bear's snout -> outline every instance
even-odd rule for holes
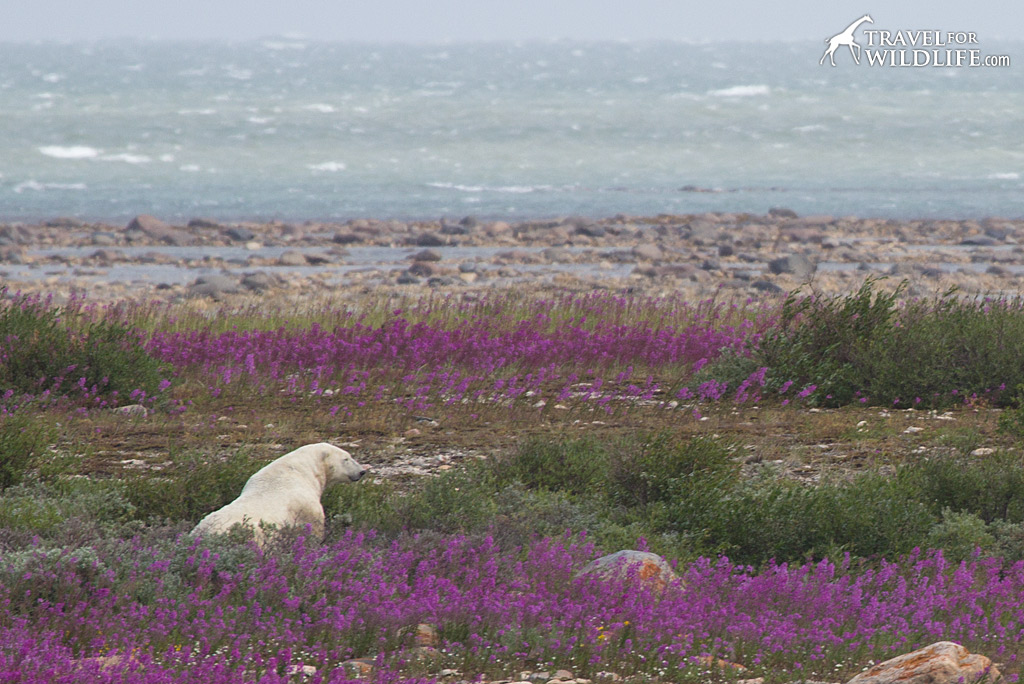
[[[352,482],[359,481],[371,468],[368,466],[363,466],[361,470],[354,476],[350,478]]]

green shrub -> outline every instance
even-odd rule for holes
[[[728,390],[733,393],[753,374],[761,368],[760,359],[756,356],[749,356],[730,348],[722,349],[718,357],[700,369],[686,384],[692,393],[697,394],[699,386],[710,381],[727,386]]]
[[[530,438],[511,453],[498,456],[488,463],[489,476],[497,487],[517,482],[529,489],[540,489],[578,494],[590,494],[599,493],[604,485],[609,459],[607,446],[595,438],[586,438],[554,441],[548,439]]]
[[[393,514],[380,522],[384,533],[395,533],[405,530],[425,530],[452,533],[469,533],[484,530],[494,518],[496,508],[493,488],[481,482],[479,467],[466,469],[447,471],[438,476],[426,478],[421,487],[405,496],[392,497]]]
[[[43,453],[50,439],[50,431],[40,422],[32,416],[22,413],[0,416],[0,490],[21,482],[32,463],[33,459]]]
[[[865,369],[870,381],[869,393],[873,398],[900,406],[941,407],[960,403],[974,395],[999,403],[1009,402],[1009,393],[999,391],[999,387],[1012,386],[1024,379],[1024,371],[1019,361],[1024,352],[1024,313],[1018,303],[962,299],[954,289],[933,301],[910,302],[899,315],[899,324],[878,333],[871,342],[872,353],[867,356]]]
[[[138,473],[129,477],[128,498],[137,510],[137,516],[146,520],[187,521],[196,522],[210,512],[223,506],[237,498],[248,478],[266,463],[255,460],[246,450],[238,450],[222,458],[208,458],[197,452],[173,453],[169,457],[173,464],[168,470],[158,475],[151,473]]]
[[[332,486],[325,491],[322,499],[325,515],[328,540],[332,538],[348,528],[367,529],[400,528],[402,525],[392,520],[394,513],[393,500],[397,495],[393,486],[387,482],[362,481],[355,485],[345,483]]]
[[[922,544],[935,519],[925,505],[915,499],[913,486],[904,479],[866,473],[852,482],[809,486],[780,478],[746,482],[718,500],[714,506],[706,508],[702,516],[673,516],[670,521],[674,529],[702,541],[705,549],[723,552],[736,562],[758,564],[772,558],[781,561],[798,561],[810,557],[822,557],[844,552],[857,556],[883,555],[893,557]]]
[[[595,537],[608,513],[596,496],[574,496],[565,492],[554,492],[543,489],[525,490],[519,487],[509,486],[494,494],[495,514],[491,524],[495,541],[501,548],[523,547],[538,537],[558,537],[569,531],[575,533],[586,531],[593,533],[590,540],[600,543]]]
[[[998,520],[1014,523],[1024,522],[1024,462],[1019,455],[1005,452],[998,452],[983,458],[960,456],[934,458],[904,467],[905,476],[912,480],[920,492],[919,496],[937,518],[947,508],[955,512],[970,512],[988,524]]]
[[[121,537],[130,537],[138,532],[139,526],[131,520],[133,508],[127,500],[125,483],[111,479],[96,479],[77,478],[58,482],[33,481],[7,489],[0,496],[0,559],[8,553],[31,549],[37,550],[90,548],[103,540]]]
[[[1024,384],[1019,384],[1016,388],[1010,407],[1006,408],[1000,415],[997,424],[997,428],[999,431],[1009,435],[1018,440],[1024,439]]]
[[[995,547],[992,554],[1000,557],[1011,563],[1024,560],[1024,523],[1011,523],[997,520],[990,524],[987,529],[995,541]]]
[[[984,521],[975,514],[968,512],[956,512],[946,507],[942,512],[942,521],[931,528],[925,541],[928,548],[942,549],[945,555],[952,560],[959,561],[970,559],[977,550],[987,554],[996,548],[996,539],[988,530]]]
[[[104,321],[92,322],[75,306],[63,308],[37,298],[21,296],[0,306],[0,388],[21,395],[35,396],[47,391],[53,396],[68,396],[78,400],[86,395],[103,397],[113,403],[131,403],[139,398],[132,392],[143,391],[149,398],[159,394],[161,383],[168,374],[168,368],[145,351],[136,332],[116,322]]]
[[[668,433],[662,433],[648,439],[640,437],[617,444],[616,455],[609,465],[608,496],[612,503],[624,506],[645,506],[657,502],[670,502],[677,506],[688,500],[699,498],[704,492],[722,493],[730,487],[738,475],[739,466],[729,448],[712,438],[696,437],[684,441]]]
[[[872,340],[889,333],[894,327],[897,300],[906,286],[905,280],[893,293],[876,292],[874,288],[875,279],[868,279],[856,293],[829,298],[803,297],[794,292],[785,300],[779,325],[762,339],[754,358],[757,365],[768,367],[768,386],[778,389],[788,381],[799,387],[814,385],[818,388],[811,400],[831,407],[853,402],[858,392],[869,388],[868,364],[873,353]]]
[[[928,408],[947,406],[977,397],[1002,404],[1010,400],[1004,386],[1024,381],[1024,367],[1018,361],[1024,354],[1024,302],[1016,300],[963,299],[955,289],[933,299],[912,301],[899,305],[899,298],[906,286],[905,280],[893,293],[877,292],[871,278],[854,294],[824,298],[790,296],[784,304],[780,325],[764,337],[754,355],[755,362],[768,368],[768,386],[776,388],[789,381],[800,387],[816,385],[811,401],[831,406],[849,404],[860,396],[887,405]]]

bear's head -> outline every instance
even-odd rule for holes
[[[327,477],[327,485],[339,482],[357,482],[371,469],[356,462],[349,452],[329,444],[324,444],[321,454],[324,464]]]

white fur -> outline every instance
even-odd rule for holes
[[[279,529],[287,526],[311,524],[315,535],[323,537],[325,516],[320,499],[326,487],[337,482],[356,482],[370,469],[356,462],[348,452],[327,443],[317,443],[303,446],[275,460],[251,476],[238,497],[234,501],[204,517],[192,531],[193,536],[226,532],[237,524],[253,526],[257,542],[263,543],[266,539],[260,524],[272,525]]]

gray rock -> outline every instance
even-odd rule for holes
[[[449,223],[443,220],[442,219],[440,231],[442,235],[464,235],[469,234],[470,230],[469,226],[460,223],[456,224]],[[474,222],[473,227],[477,226]]]
[[[597,238],[604,237],[607,232],[604,227],[596,224],[587,223],[582,225],[578,225],[575,230],[576,234]]]
[[[547,262],[558,263],[568,263],[572,262],[573,258],[572,254],[569,250],[564,248],[553,247],[542,250],[541,254]]]
[[[212,274],[198,277],[189,287],[187,291],[188,296],[193,297],[209,297],[215,299],[219,299],[228,294],[237,293],[241,291],[239,284],[231,278],[220,274]]]
[[[798,216],[796,212],[788,208],[780,207],[776,207],[769,209],[769,215],[778,218],[797,218]]]
[[[422,282],[420,278],[408,272],[403,272],[397,278],[396,282],[401,285],[418,285]]]
[[[768,263],[769,270],[774,274],[792,274],[797,278],[803,280],[809,279],[815,273],[817,266],[805,256],[800,254],[794,254],[772,260]]]
[[[310,265],[322,265],[326,264],[331,263],[332,259],[322,254],[305,254],[306,261]]]
[[[219,229],[223,226],[215,220],[200,217],[190,219],[187,224],[188,228],[209,229]]]
[[[441,253],[436,250],[430,249],[426,249],[412,255],[410,259],[417,262],[439,262],[442,258]]]
[[[283,253],[278,259],[278,263],[283,266],[291,266],[295,267],[308,265],[308,261],[305,255],[297,251],[291,250]]]
[[[652,553],[633,550],[623,550],[618,552],[604,556],[593,561],[580,570],[577,577],[594,576],[605,580],[630,581],[638,585],[647,587],[659,592],[665,589],[670,584],[681,580],[668,562],[664,558]]]
[[[142,405],[138,404],[132,404],[113,408],[113,412],[130,417],[147,417],[149,413],[148,409]]]
[[[760,279],[762,280],[756,280],[750,284],[750,287],[755,290],[769,294],[783,294],[785,291],[776,284],[766,280]]]
[[[687,224],[688,238],[698,245],[709,245],[717,242],[721,236],[721,232],[718,225],[709,221],[703,220],[696,220]]]
[[[79,219],[72,217],[58,217],[56,218],[45,221],[43,225],[47,227],[64,228],[80,228],[87,224]]]
[[[26,264],[26,253],[24,247],[10,247],[0,251],[0,263],[19,264]]]
[[[638,245],[632,249],[632,254],[642,261],[658,261],[664,258],[664,254],[660,247],[655,244],[649,243]]]
[[[732,256],[735,252],[734,246],[726,243],[722,243],[717,247],[718,256],[725,257]]]
[[[118,238],[114,233],[107,231],[97,231],[92,234],[90,238],[92,244],[96,246],[112,246],[118,244]]]
[[[279,279],[274,277],[267,273],[263,271],[246,274],[241,281],[241,286],[247,290],[259,293],[265,292],[280,284]]]
[[[407,269],[407,273],[417,276],[428,277],[436,275],[440,272],[439,267],[435,265],[435,263],[427,261],[416,261]]]
[[[0,228],[0,246],[21,245],[31,244],[32,240],[32,236],[30,231],[22,225],[6,225]]]
[[[462,284],[461,280],[447,276],[436,276],[428,279],[428,286],[433,287],[440,287],[458,285]]]
[[[417,246],[426,247],[432,247],[443,246],[447,244],[445,239],[437,234],[428,232],[419,234],[415,239],[414,242]]]
[[[475,228],[479,225],[479,221],[476,217],[471,215],[467,215],[459,221],[459,225],[460,225],[466,228]]]
[[[348,231],[340,231],[335,233],[332,239],[333,242],[339,244],[353,244],[361,241],[363,239],[358,235]]]
[[[253,240],[256,236],[254,232],[247,228],[239,226],[234,226],[227,229],[224,233],[226,237],[233,241],[242,242],[247,242]]]
[[[458,269],[461,273],[476,273],[480,270],[478,264],[470,262],[464,262],[459,264]]]
[[[985,236],[971,236],[960,241],[959,245],[972,246],[994,246],[998,244],[997,240],[991,237]]]
[[[193,236],[166,223],[150,215],[139,215],[132,219],[126,227],[127,232],[141,233],[153,240],[175,246],[183,246],[192,244],[194,240]]]

